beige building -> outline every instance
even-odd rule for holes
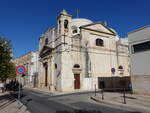
[[[99,88],[108,88],[127,87],[129,83],[129,66],[128,43],[128,39],[126,38],[119,39],[117,33],[113,29],[109,27],[105,24],[101,22],[97,22],[95,23],[90,20],[82,18],[74,18],[70,15],[64,10],[58,15],[57,21],[57,28],[49,28],[39,39],[39,87],[46,88],[52,91],[56,90],[59,91],[72,91],[76,89],[85,90],[90,90],[94,89],[95,84]]]
[[[21,65],[25,66],[26,70],[26,76],[22,78],[21,79],[22,84],[25,86],[31,87],[35,87],[37,85],[38,79],[38,53],[39,52],[35,51],[36,52],[33,51],[29,52],[23,55],[22,56],[15,59],[13,61],[16,65],[17,66]]]

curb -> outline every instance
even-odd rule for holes
[[[86,91],[85,89],[85,91],[71,92],[63,92],[59,93],[55,92],[49,92],[41,90],[37,88],[25,88],[27,89],[40,92],[40,93],[44,93],[48,94],[52,96],[63,96],[72,95],[76,94],[77,95],[89,93],[93,93],[96,91],[92,90]],[[98,90],[97,92],[99,92]]]
[[[97,98],[92,96],[91,99],[95,101],[100,103],[112,105],[116,105],[120,107],[126,107],[124,106],[129,107],[125,105],[126,104],[121,105],[122,103],[111,102],[109,101],[110,102],[103,100],[97,99]]]
[[[125,107],[131,109],[136,109],[137,111],[137,109],[145,111],[145,110],[150,112],[150,108],[138,106],[133,105],[129,105],[121,103],[120,103],[109,101],[97,99],[96,97],[91,96],[90,98],[95,101],[99,103],[101,103],[114,106],[115,105],[119,107]]]

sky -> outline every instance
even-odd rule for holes
[[[76,10],[79,9],[79,18],[86,18],[92,20],[93,22],[102,21],[106,21],[108,26],[116,30],[118,33],[120,37],[127,37],[127,33],[136,29],[142,27],[146,25],[150,25],[150,0],[0,0],[0,35],[1,37],[5,37],[11,40],[12,41],[14,58],[18,57],[30,51],[38,50],[38,39],[43,32],[49,28],[56,27],[56,23],[58,14],[64,9],[66,9],[68,13],[72,15],[73,18],[76,18],[77,16]]]

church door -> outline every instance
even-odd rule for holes
[[[74,74],[74,80],[75,78],[74,83],[74,89],[80,89],[80,74]]]

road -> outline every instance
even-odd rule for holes
[[[95,110],[98,112],[90,112],[93,113],[140,113],[133,110],[128,110],[123,108],[119,108],[115,106],[113,106],[102,104],[97,103],[90,99],[90,95],[91,96],[94,94],[92,93],[80,93],[59,95],[55,95],[53,96],[50,94],[38,91],[30,89],[25,89],[20,93],[22,93],[22,97],[21,99],[22,103],[26,105],[28,109],[31,113],[71,113],[69,112],[61,112],[65,110],[68,111],[81,110],[85,110],[89,111],[91,110]],[[82,112],[83,113],[88,113],[86,112]],[[82,113],[80,112],[78,112],[78,113]]]

